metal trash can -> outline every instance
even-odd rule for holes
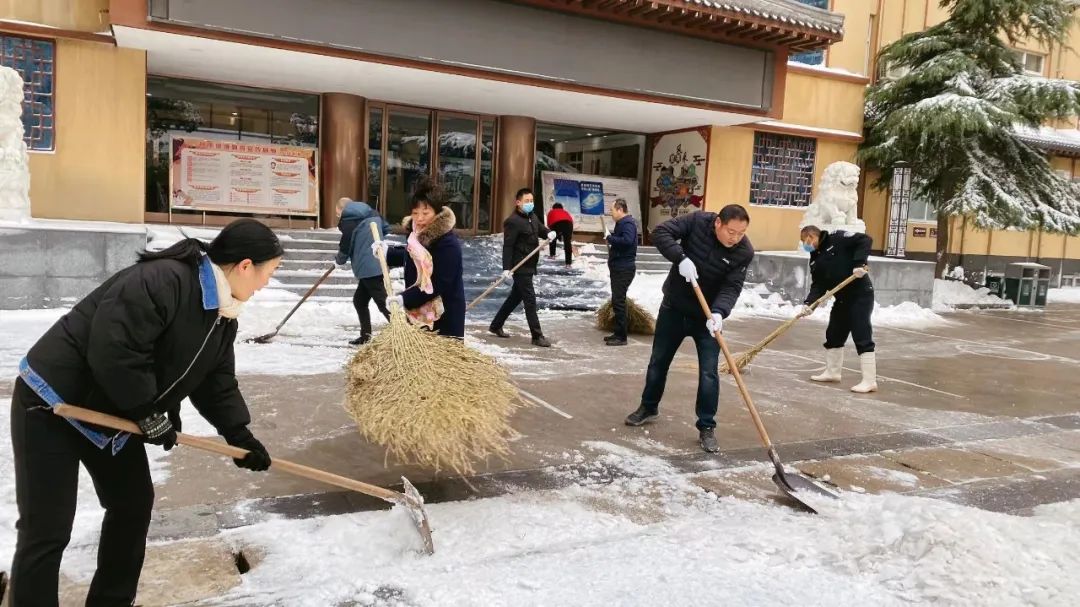
[[[1005,298],[1022,307],[1045,307],[1051,269],[1047,266],[1040,264],[1028,262],[1012,264],[1007,265],[1004,279],[1005,291]]]
[[[1000,298],[1004,299],[1004,276],[999,274],[994,274],[992,275],[988,273],[985,278],[984,283],[984,287],[988,289],[990,294]]]

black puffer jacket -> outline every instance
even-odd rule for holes
[[[832,232],[822,231],[817,249],[811,253],[809,262],[812,281],[810,291],[805,301],[808,306],[852,274],[855,268],[867,265],[868,259],[872,246],[872,238],[865,234],[854,232]],[[872,298],[873,288],[869,275],[854,281],[836,294],[837,300],[869,294]]]
[[[122,270],[94,290],[49,329],[30,350],[25,361],[34,374],[46,383],[64,402],[139,421],[154,411],[178,411],[182,400],[188,396],[200,413],[224,435],[249,425],[249,410],[240,392],[234,371],[234,342],[237,331],[237,321],[219,317],[217,289],[208,257],[203,256],[199,266],[170,259],[147,261]],[[23,371],[23,379],[33,386],[30,375]]]
[[[534,213],[526,215],[517,209],[503,223],[503,270],[510,270],[540,245],[539,240],[545,238],[550,231]],[[534,255],[515,272],[521,274],[536,274],[539,255]]]
[[[720,313],[724,318],[729,316],[741,292],[747,269],[754,256],[754,251],[749,239],[744,237],[738,244],[730,248],[723,246],[716,237],[715,226],[717,214],[710,212],[696,212],[677,217],[660,224],[652,233],[653,242],[661,254],[674,264],[663,286],[664,297],[663,302],[689,316],[704,316],[692,287],[678,272],[678,264],[687,257],[695,263],[699,277],[698,283],[712,312]]]

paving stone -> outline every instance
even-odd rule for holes
[[[907,451],[894,452],[883,455],[906,466],[955,483],[961,483],[975,480],[1002,477],[1027,471],[1017,465],[976,452],[950,448],[934,447]]]
[[[946,428],[927,430],[927,433],[949,439],[953,441],[968,441],[990,439],[1008,438],[1033,435],[1046,432],[1051,430],[1048,425],[1024,420],[1008,420],[977,424],[970,424]]]
[[[739,499],[765,502],[777,500],[779,491],[771,479],[772,470],[762,467],[749,470],[709,472],[691,476],[689,480],[703,489],[721,497],[733,497]]]
[[[1039,472],[1058,469],[1072,466],[1080,468],[1080,450],[1075,451],[1063,448],[1048,441],[1048,436],[1038,436],[982,441],[963,446],[963,448],[1008,461],[1032,471]]]
[[[989,479],[958,486],[944,488],[916,493],[925,497],[940,499],[986,510],[1014,514],[1029,514],[1035,506],[1080,499],[1080,468],[1068,468],[1040,474],[1032,473],[1006,478]]]
[[[1080,430],[1080,415],[1065,415],[1061,416],[1057,416],[1040,418],[1036,420],[1041,423],[1053,425],[1063,429],[1076,430]]]
[[[803,472],[816,478],[823,479],[827,476],[827,480],[843,489],[861,492],[876,493],[888,492],[903,493],[926,488],[934,488],[949,485],[947,481],[923,472],[908,468],[889,458],[877,455],[836,458],[824,461],[803,463],[799,467]]]
[[[155,510],[152,515],[151,525],[148,534],[148,541],[201,537],[208,537],[217,533],[219,521],[215,511],[207,507],[192,507],[179,509],[163,510]]]
[[[1052,445],[1072,451],[1080,452],[1080,431],[1069,431],[1059,433],[1049,434],[1044,437],[1045,441]]]

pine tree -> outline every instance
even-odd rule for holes
[[[881,171],[875,187],[888,188],[895,163],[902,160],[912,164],[912,195],[928,200],[938,213],[937,273],[940,277],[948,261],[949,216],[965,216],[980,228],[1038,228],[1051,232],[1076,234],[1080,229],[1080,188],[1053,172],[1045,153],[1018,138],[1016,127],[1038,127],[1047,122],[1080,114],[1080,82],[1027,76],[1008,47],[1026,39],[1046,46],[1064,45],[1079,0],[940,0],[941,7],[952,10],[948,20],[925,31],[909,34],[882,49],[877,61],[904,74],[897,79],[877,81],[867,90],[865,112],[866,139],[858,155],[869,169]]]

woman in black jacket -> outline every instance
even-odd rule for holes
[[[454,232],[457,217],[446,203],[446,196],[443,188],[428,180],[423,180],[412,197],[410,216],[405,218],[403,224],[409,236],[407,245],[392,247],[385,241],[372,245],[372,251],[383,246],[390,267],[404,267],[405,289],[400,295],[387,297],[387,308],[395,300],[407,313],[413,323],[426,327],[443,336],[464,339],[466,308],[463,279],[462,242]]]
[[[144,443],[173,448],[180,428],[179,405],[186,397],[230,444],[250,451],[236,466],[259,471],[269,468],[271,457],[247,427],[251,418],[235,377],[233,344],[237,330],[236,317],[244,301],[266,285],[284,254],[275,233],[258,221],[242,219],[229,224],[208,246],[195,239],[184,240],[159,253],[143,252],[138,263],[115,274],[73,307],[38,340],[21,363],[11,406],[11,426],[19,523],[11,582],[13,606],[57,606],[59,567],[71,532],[75,510],[80,462],[88,470],[105,513],[98,550],[98,568],[89,590],[87,606],[133,604],[143,560],[154,495]],[[142,432],[140,437],[52,415],[51,408],[64,402],[136,421]]]

